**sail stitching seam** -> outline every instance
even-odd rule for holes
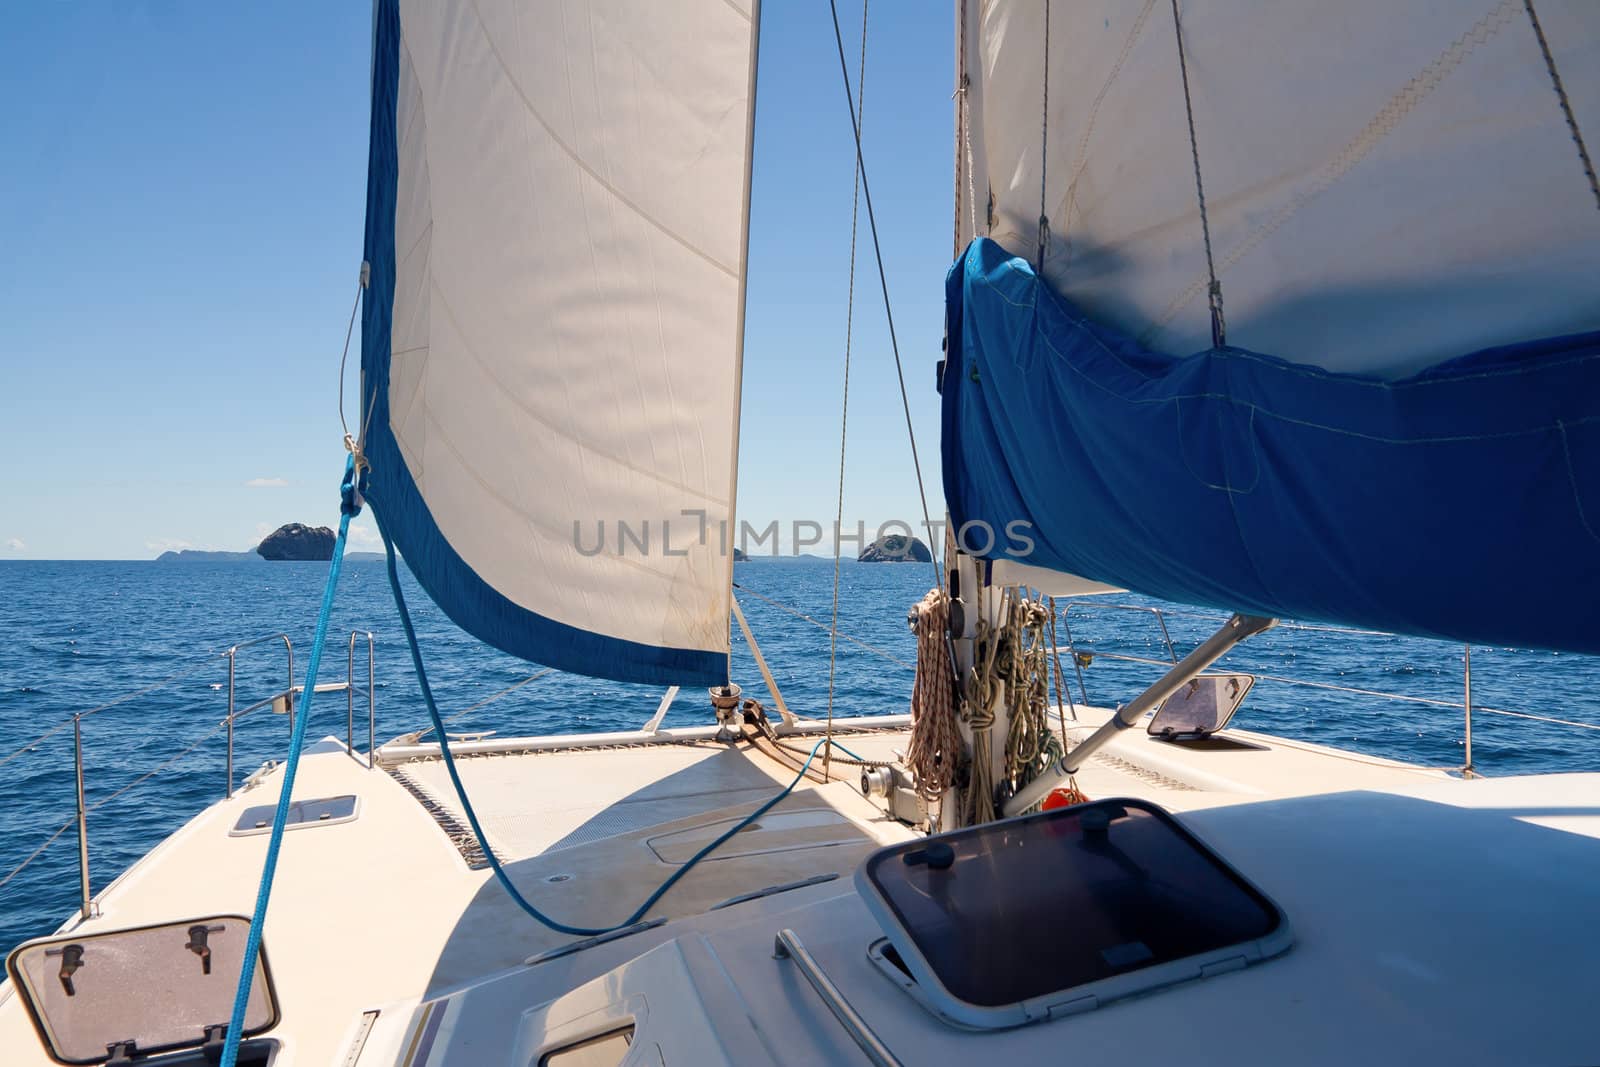
[[[489,34],[477,2],[474,0],[472,6],[478,28],[509,84],[523,103],[525,108],[546,132],[554,144],[598,184],[643,220],[681,246],[731,278],[738,279],[738,271],[698,247],[645,210],[600,174],[555,132],[552,126],[534,106],[521,85],[512,73],[497,45]]]
[[[1180,434],[1179,453],[1187,471],[1204,487],[1233,495],[1250,495],[1259,485],[1261,474],[1261,464],[1254,431],[1255,415],[1258,409],[1254,405],[1239,404],[1247,413],[1246,430],[1250,444],[1250,456],[1255,476],[1248,487],[1237,487],[1232,484],[1226,461],[1222,463],[1224,480],[1222,484],[1211,483],[1198,471],[1190,460],[1189,451]],[[1186,396],[1174,399],[1178,407],[1180,427],[1182,422],[1182,400],[1199,398]]]
[[[1580,523],[1593,540],[1600,542],[1600,535],[1591,524],[1588,518],[1574,468],[1567,431],[1567,423],[1558,419],[1556,425],[1562,446],[1566,469]]]
[[[428,404],[423,396],[427,367],[433,353],[430,320],[427,343],[396,351],[391,348],[389,380],[385,386],[392,392],[394,385],[393,369],[395,356],[420,352],[424,353],[417,362],[413,385],[410,394],[405,398],[398,420],[391,402],[389,417],[391,428],[405,425],[420,398],[424,409],[428,411]],[[419,293],[404,332],[408,336],[415,332],[416,322],[423,304],[419,285]],[[432,278],[430,269],[432,245],[430,240],[419,277],[428,285],[432,286]],[[409,442],[404,442],[399,433],[394,433],[396,441],[409,448]],[[419,475],[423,471],[420,454],[416,470]],[[396,332],[391,328],[391,344]],[[362,436],[364,441],[366,428],[364,424]],[[373,390],[373,403],[378,391]]]
[[[1289,416],[1256,404],[1243,402],[1227,394],[1212,392],[1185,393],[1180,396],[1146,399],[1128,396],[1114,390],[1085,372],[1053,342],[1044,330],[1037,329],[1037,336],[1072,372],[1109,396],[1129,404],[1163,404],[1185,399],[1206,399],[1227,400],[1273,419],[1355,438],[1389,444],[1428,444],[1503,439],[1547,432],[1548,426],[1542,426],[1485,434],[1474,434],[1406,439],[1378,436]],[[1369,385],[1391,389],[1428,385],[1447,385],[1475,378],[1516,377],[1526,373],[1521,367],[1493,374],[1487,373],[1451,379],[1401,383],[1355,381],[1354,384]],[[1072,324],[1094,344],[1120,363],[1120,358],[1089,330],[1074,320]],[[981,278],[976,281],[990,288],[1006,303],[1021,310],[1032,310],[1032,305],[1015,302],[986,280]],[[1565,425],[1582,425],[1600,421],[1600,414],[1567,421]],[[1574,359],[1546,365],[1552,367],[1595,359],[1599,354],[1591,353]],[[1227,349],[1229,358],[1249,358],[1251,354],[1241,349]],[[1306,377],[1316,376],[1291,367],[1274,367]]]
[[[1072,174],[1066,191],[1058,207],[1064,209],[1066,217],[1063,228],[1065,242],[1066,266],[1070,268],[1072,251],[1071,224],[1076,205],[1078,184],[1088,165],[1087,151],[1089,142],[1094,131],[1100,108],[1142,33],[1156,0],[1146,0],[1125,41],[1121,52],[1091,105],[1088,120],[1075,152]]]
[[[1212,357],[1264,364],[1279,372],[1312,379],[1343,378],[1347,384],[1383,390],[1398,391],[1434,386],[1447,386],[1477,380],[1520,377],[1526,373],[1526,366],[1503,367],[1474,373],[1396,381],[1334,374],[1313,366],[1289,364],[1240,348],[1230,348]],[[1127,363],[1117,352],[1106,345],[1086,324],[1085,320],[1056,304],[1055,310],[1121,367],[1147,381],[1154,380],[1151,375]],[[1575,355],[1542,362],[1540,370],[1551,370],[1600,359],[1600,350],[1590,338],[1600,339],[1600,333],[1580,335],[1589,349]],[[1014,300],[990,280],[980,275],[973,278],[973,282],[991,289],[999,299],[1013,307],[1032,312],[1036,303],[1022,303]],[[1014,262],[1001,265],[1009,272],[1021,275],[1034,284],[1040,284],[1036,275],[1022,271]],[[1065,359],[1065,354],[1050,346]]]
[[[1295,215],[1366,158],[1380,142],[1479,46],[1488,43],[1510,20],[1513,0],[1502,0],[1498,6],[1456,39],[1444,52],[1394,94],[1358,134],[1324,166],[1306,190],[1296,194],[1271,219],[1247,235],[1222,260],[1221,269],[1225,273]],[[1206,279],[1199,279],[1183,290],[1139,338],[1147,346],[1180,311],[1206,290]]]

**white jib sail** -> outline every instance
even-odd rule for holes
[[[755,23],[749,0],[711,0],[666,4],[605,0],[400,0],[395,118],[394,294],[386,392],[387,428],[423,508],[396,515],[395,492],[376,468],[374,504],[418,578],[459,624],[502,647],[569,670],[639,680],[695,679],[727,651],[731,556],[722,536],[734,509]]]

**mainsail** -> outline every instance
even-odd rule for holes
[[[731,555],[726,546],[734,507],[756,22],[748,0],[700,0],[690,3],[377,0],[366,248],[371,280],[363,315],[363,433],[373,511],[422,586],[459,626],[505,651],[566,670],[627,681],[716,682],[726,678]]]
[[[957,154],[959,239],[968,246],[948,283],[949,360],[943,381],[946,498],[955,523],[1031,521],[1036,545],[1026,562],[1180,601],[1466,640],[1600,651],[1600,209],[1600,196],[1582,126],[1600,129],[1600,7],[1506,0],[1397,7],[1389,3],[1047,3],[995,0],[959,5],[965,83]]]

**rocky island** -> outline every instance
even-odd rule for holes
[[[880,537],[867,546],[858,556],[858,562],[874,563],[893,562],[931,562],[933,557],[927,545],[915,537],[897,534],[889,534]]]
[[[309,527],[300,523],[291,523],[280,527],[261,541],[255,550],[263,559],[277,561],[331,561],[336,535],[329,527]]]

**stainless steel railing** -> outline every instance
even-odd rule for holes
[[[371,631],[351,631],[347,653],[347,677],[345,687],[347,698],[347,750],[353,752],[355,689],[353,685],[355,665],[355,650],[359,638],[364,634],[367,653],[367,680],[366,693],[368,704],[368,753],[367,764],[369,769],[375,768],[375,651],[374,638]]]
[[[231,798],[233,793],[233,782],[234,724],[239,715],[235,707],[236,660],[238,651],[281,639],[285,648],[287,672],[286,704],[291,735],[294,727],[293,694],[294,682],[292,642],[286,634],[278,633],[250,640],[230,647],[224,654],[228,661],[227,705],[228,711],[226,719],[227,743],[225,798]],[[254,710],[259,704],[246,710]]]
[[[186,757],[219,732],[226,732],[224,798],[234,796],[235,724],[241,719],[267,706],[287,716],[292,734],[297,698],[304,693],[304,685],[294,682],[294,648],[287,634],[274,633],[235,644],[222,651],[204,656],[178,673],[75,715],[38,735],[0,759],[2,767],[70,727],[73,734],[74,816],[49,835],[40,845],[0,879],[1,890],[71,828],[77,831],[80,914],[85,920],[94,916],[87,816],[127,794]],[[217,659],[227,660],[226,715],[217,724],[172,757],[91,805],[87,803],[83,721],[104,711],[187,680],[214,664]],[[367,702],[368,747],[366,762],[368,769],[376,767],[375,639],[370,631],[351,631],[347,651],[347,677],[344,681],[318,684],[315,691],[347,693],[347,749],[354,755],[354,712],[356,695],[364,695]],[[285,651],[285,687],[241,708],[235,703],[239,652],[279,641]],[[366,687],[355,686],[355,650],[364,637],[367,653]]]
[[[1167,616],[1181,616],[1220,623],[1226,615],[1151,606],[1073,599],[1060,604],[1060,617],[1067,642],[1054,651],[1068,654],[1072,660],[1083,702],[1089,704],[1083,671],[1087,661],[1096,658],[1166,668],[1179,659],[1167,622]],[[1455,768],[1467,777],[1477,777],[1472,745],[1473,715],[1491,715],[1578,729],[1600,731],[1600,723],[1566,719],[1475,704],[1473,700],[1471,646],[1464,646],[1461,701],[1392,692],[1245,669],[1259,681],[1462,711],[1464,716],[1463,763]],[[1169,659],[1085,647],[1074,638],[1070,618],[1072,612],[1130,612],[1150,615],[1157,624]],[[1317,632],[1354,636],[1395,637],[1387,632],[1295,622],[1279,622],[1277,630]]]

